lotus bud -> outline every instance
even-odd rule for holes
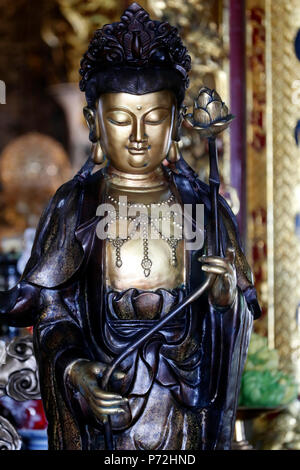
[[[200,134],[205,137],[212,137],[225,130],[234,118],[235,117],[228,113],[228,109],[217,92],[206,87],[202,87],[199,92],[198,97],[194,100],[193,113],[192,115],[186,115],[185,118],[189,125],[193,127],[195,130],[200,131]]]
[[[193,116],[195,123],[201,126],[207,126],[220,121],[226,120],[228,113],[228,109],[224,102],[223,103],[219,95],[215,90],[211,90],[206,87],[200,89],[197,99],[194,102],[194,111]]]

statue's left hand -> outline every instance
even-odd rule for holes
[[[233,303],[237,294],[237,278],[235,264],[234,265],[235,257],[235,250],[231,247],[226,250],[226,256],[225,258],[217,256],[203,256],[198,260],[203,263],[202,270],[208,273],[214,274],[216,275],[216,279],[213,284],[209,293],[209,301],[212,306],[216,308],[222,308],[230,307]]]

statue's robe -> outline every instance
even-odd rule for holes
[[[79,394],[66,387],[64,373],[70,363],[79,358],[109,363],[134,339],[137,329],[112,329],[105,321],[105,281],[104,244],[95,234],[100,217],[95,214],[104,196],[104,169],[91,175],[88,163],[82,171],[58,190],[41,217],[32,253],[18,286],[7,294],[0,295],[0,311],[2,320],[19,327],[34,324],[35,352],[38,360],[42,396],[48,423],[49,449],[89,449],[102,448],[101,427],[97,426]],[[126,379],[121,388],[113,390],[119,393],[129,392],[134,414],[121,425],[114,427],[117,448],[184,449],[229,449],[232,438],[241,376],[246,357],[253,319],[261,315],[250,270],[241,247],[235,219],[225,200],[219,197],[221,254],[231,245],[235,248],[238,285],[238,294],[233,305],[227,310],[215,310],[210,306],[206,294],[192,304],[181,320],[181,327],[172,337],[166,328],[144,347],[119,366],[126,371]],[[213,248],[211,229],[211,210],[208,186],[201,182],[182,158],[177,164],[164,170],[172,188],[176,191],[183,204],[205,204],[205,245],[199,250],[189,252],[189,265],[185,289],[188,294],[200,285],[205,277],[198,259],[203,253],[211,255]],[[17,300],[17,288],[27,301]],[[39,299],[31,302],[31,308],[25,308],[30,297]]]

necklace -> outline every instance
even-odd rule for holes
[[[133,228],[132,232],[128,234],[126,238],[122,238],[118,236],[114,237],[107,237],[108,241],[113,245],[116,251],[116,267],[120,268],[123,264],[121,256],[121,248],[127,241],[133,239],[137,234],[136,229],[139,228],[142,236],[143,250],[143,258],[141,262],[141,266],[144,272],[144,276],[147,277],[151,274],[152,261],[149,257],[149,250],[148,231],[149,225],[159,235],[161,239],[167,242],[171,249],[171,266],[177,266],[177,247],[180,239],[182,239],[182,225],[175,221],[175,217],[179,215],[174,211],[169,211],[167,215],[153,218],[150,216],[143,213],[138,216],[134,217],[120,215],[118,208],[121,205],[129,207],[141,208],[145,208],[149,209],[152,205],[151,204],[125,203],[121,203],[111,196],[109,194],[108,199],[118,207],[114,210],[107,210],[110,217],[107,223],[107,230],[117,220],[123,220],[133,222]],[[156,225],[155,222],[168,221],[168,220],[173,224],[174,228],[178,228],[181,234],[177,237],[172,236],[165,236]],[[175,199],[173,194],[168,199],[157,204],[159,207],[166,206]]]
[[[133,207],[138,208],[151,208],[151,204],[145,204],[129,202],[127,204],[124,202],[122,203],[114,198],[112,196],[108,195],[108,199],[113,203],[120,206],[127,206],[127,208]],[[158,206],[159,207],[166,206],[175,199],[173,194],[167,200],[157,203],[154,204]]]

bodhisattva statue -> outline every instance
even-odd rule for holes
[[[210,191],[183,159],[178,150],[179,131],[182,120],[182,106],[188,82],[190,59],[176,29],[165,23],[150,20],[148,13],[134,2],[124,13],[120,21],[97,30],[81,63],[81,90],[86,93],[87,107],[83,110],[90,129],[90,140],[94,143],[92,155],[76,176],[59,188],[42,215],[30,259],[18,284],[0,296],[1,321],[19,327],[34,325],[35,352],[39,364],[40,386],[48,423],[49,449],[105,449],[105,428],[111,428],[114,449],[196,450],[230,449],[241,375],[246,355],[253,320],[260,312],[250,270],[241,248],[235,218],[223,198],[218,198],[220,253],[215,257]],[[211,275],[210,288],[125,357],[111,375],[107,391],[101,384],[109,365],[139,337],[149,331],[180,302],[203,283]],[[204,242],[199,246],[189,246],[182,227],[189,223]],[[204,207],[204,226],[199,226],[196,207]],[[102,163],[105,156],[109,164],[92,174],[94,163]],[[192,210],[180,220],[174,206],[180,212],[187,204]],[[162,210],[156,218],[152,216],[153,206]]]

